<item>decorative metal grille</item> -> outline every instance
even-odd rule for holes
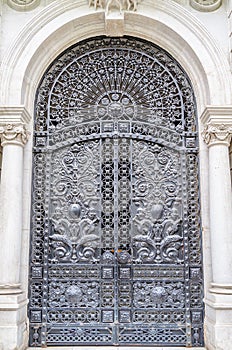
[[[30,324],[30,346],[91,344],[100,345],[116,344],[178,346],[203,346],[203,322],[201,242],[198,190],[198,157],[195,104],[192,88],[186,75],[176,61],[160,48],[145,41],[129,37],[119,38],[100,37],[82,42],[68,50],[53,63],[42,79],[37,95],[34,140],[32,218],[32,228],[30,262],[29,312]]]

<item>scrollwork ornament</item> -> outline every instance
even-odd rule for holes
[[[89,0],[89,7],[94,6],[95,10],[98,8],[105,8],[106,13],[108,13],[110,10],[119,9],[120,13],[125,10],[128,11],[135,11],[137,10],[138,0],[94,0]]]
[[[37,94],[34,137],[32,218],[30,292],[30,327],[41,326],[40,345],[64,346],[70,344],[89,345],[124,344],[170,346],[175,342],[182,345],[203,344],[202,276],[201,255],[201,234],[199,217],[197,131],[194,95],[187,76],[176,62],[158,47],[145,41],[124,36],[120,38],[104,37],[89,39],[68,50],[56,60],[44,77]],[[118,18],[119,8],[113,0],[109,6],[109,18]],[[34,337],[38,337],[38,333],[31,333],[30,345],[34,346]],[[193,321],[193,312],[200,312],[199,321]],[[99,9],[100,0],[95,3]]]
[[[1,145],[4,146],[7,144],[13,144],[23,146],[25,145],[28,139],[29,135],[29,133],[25,125],[26,124],[16,124],[11,123],[0,126],[0,135]]]
[[[34,9],[35,7],[39,5],[40,1],[41,0],[7,0],[7,4],[12,8],[18,11],[26,11]]]
[[[216,144],[224,144],[227,146],[231,145],[230,144],[231,139],[232,135],[232,127],[231,125],[219,124],[208,124],[205,128],[202,134],[204,140],[208,146],[210,146]]]
[[[200,11],[207,12],[214,11],[220,7],[222,3],[222,0],[190,0],[190,5],[195,9]]]

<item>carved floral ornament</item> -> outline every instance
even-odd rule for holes
[[[137,10],[138,0],[89,0],[89,6],[94,6],[95,10],[99,7],[105,9],[106,13],[107,13],[112,9],[118,8],[120,12],[120,14],[123,10],[127,10],[127,11],[131,10],[135,11]]]
[[[85,0],[89,5],[89,7],[94,6],[95,10],[99,8],[104,9],[107,14],[110,10],[117,9],[121,12],[126,10],[127,11],[136,11],[139,3],[143,1],[146,2],[146,0]],[[222,0],[189,0],[191,6],[195,9],[201,11],[213,11],[220,7]],[[38,6],[41,0],[7,0],[8,5],[12,8],[16,10],[21,11],[31,10]]]
[[[212,145],[217,144],[221,144],[222,143],[228,146],[230,145],[232,134],[232,127],[231,125],[219,124],[208,124],[205,128],[202,134],[203,138],[207,145],[211,146]]]
[[[41,0],[7,0],[8,5],[12,8],[19,11],[25,11],[34,9],[35,7],[39,5],[40,1]]]
[[[7,144],[14,144],[18,145],[23,146],[25,145],[28,139],[29,133],[26,128],[25,124],[19,123],[15,124],[11,123],[3,125],[0,125],[0,134],[1,146],[5,146]]]
[[[213,11],[217,9],[221,6],[222,2],[222,0],[190,0],[190,5],[195,9],[201,11]]]
[[[138,4],[142,2],[142,1],[146,2],[146,0],[88,0],[89,2],[89,7],[94,6],[95,10],[98,8],[106,9],[105,10],[107,14],[112,8],[112,10],[117,8],[121,12],[120,13],[125,10],[128,11],[133,10],[131,11],[136,11],[138,7]],[[222,0],[189,0],[190,5],[195,9],[201,11],[213,11],[220,7],[222,3]]]
[[[138,7],[138,4],[142,2],[142,1],[146,2],[146,0],[89,0],[89,7],[94,6],[95,10],[99,8],[105,9],[106,13],[107,13],[112,9],[118,8],[120,12],[124,11],[136,11]],[[220,7],[222,3],[222,0],[190,0],[190,5],[195,9],[201,11],[213,11]]]

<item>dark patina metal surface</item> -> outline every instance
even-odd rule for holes
[[[117,39],[100,37],[82,42],[68,50],[55,61],[43,77],[37,93],[34,137],[32,219],[29,296],[30,346],[63,345],[101,345],[116,344],[178,346],[203,346],[202,267],[198,188],[198,157],[195,104],[192,88],[186,75],[176,61],[160,48],[150,43],[129,37]]]

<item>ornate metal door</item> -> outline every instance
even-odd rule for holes
[[[34,160],[29,294],[30,346],[63,345],[105,345],[116,344],[178,346],[203,346],[203,327],[201,237],[199,220],[197,139],[194,96],[188,79],[179,64],[165,52],[154,45],[141,40],[128,37],[118,39],[100,37],[80,43],[60,56],[47,71],[38,89],[34,138]]]

